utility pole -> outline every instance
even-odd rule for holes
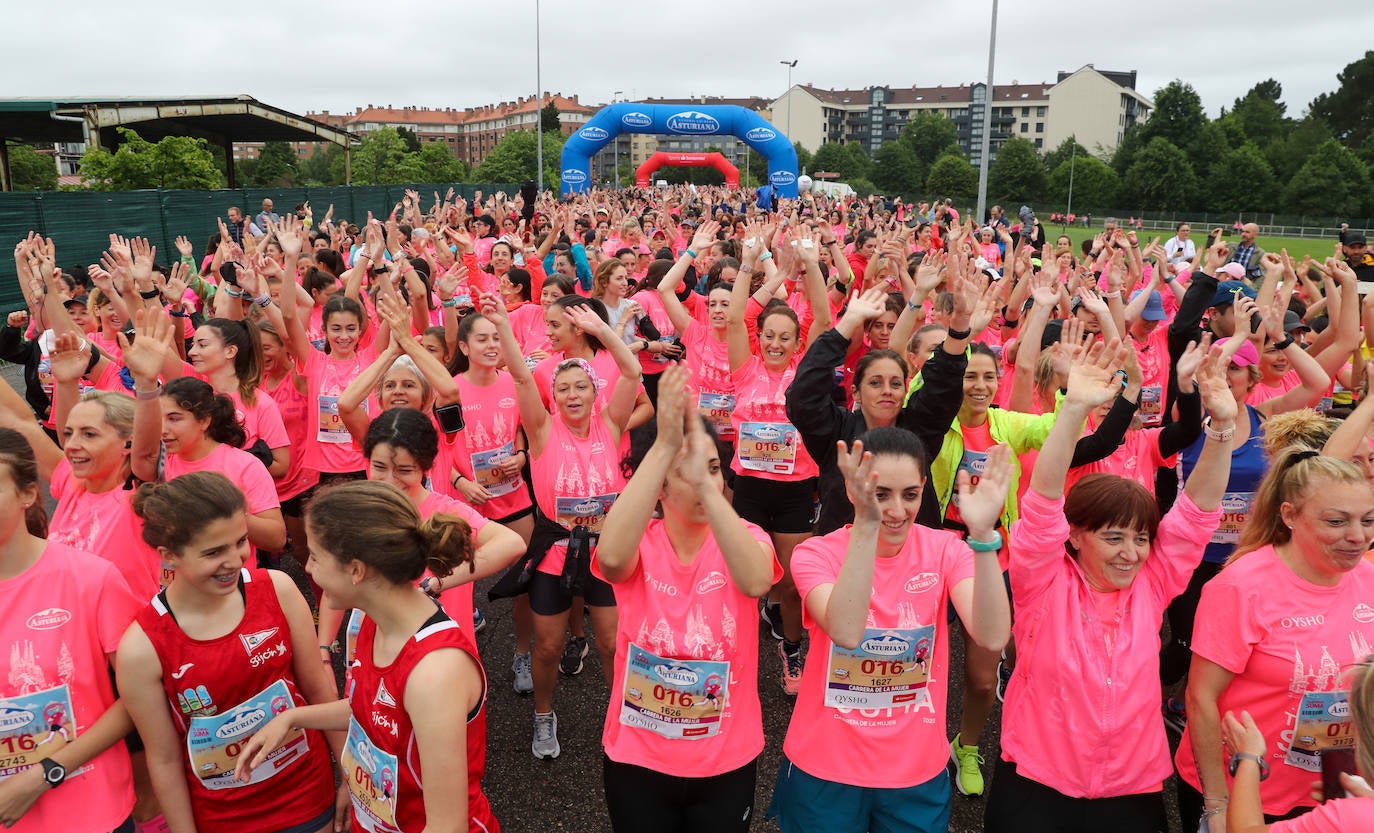
[[[535,0],[536,14],[536,83],[537,87],[535,120],[536,130],[537,162],[537,193],[542,194],[544,182],[543,177],[543,166],[542,115],[543,97],[541,68],[540,29],[540,0]]]
[[[618,158],[618,152],[621,134],[617,134],[613,140],[614,169],[615,179],[615,186],[618,190],[621,186]],[[614,91],[613,94],[612,104],[617,103],[624,91]]]
[[[992,0],[992,8],[987,75],[979,172],[979,181],[976,212],[977,222],[982,222],[986,208],[990,146],[990,136],[992,128],[994,89],[993,79],[994,71],[998,0]]]

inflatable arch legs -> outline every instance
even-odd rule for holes
[[[654,153],[636,171],[636,187],[644,188],[650,187],[652,176],[659,168],[673,166],[712,167],[724,175],[726,187],[737,189],[740,185],[739,169],[718,152],[704,153],[673,153],[660,151]]]
[[[591,186],[591,157],[621,133],[659,134],[685,136],[734,135],[765,157],[769,171],[768,180],[780,197],[796,199],[798,167],[795,149],[788,138],[753,111],[735,105],[677,105],[622,102],[606,106],[564,143],[561,162],[561,195],[566,196],[587,191]]]

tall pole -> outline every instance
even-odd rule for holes
[[[543,104],[540,39],[540,0],[535,0],[536,14],[536,65],[537,105],[535,114],[537,157],[537,191],[542,194],[543,188],[543,172],[542,110]]]
[[[985,214],[987,195],[991,126],[993,108],[994,90],[993,79],[994,71],[998,0],[992,0],[992,10],[990,32],[988,64],[979,171],[979,182],[976,212],[976,217],[980,223]]]
[[[1071,148],[1071,161],[1070,180],[1068,190],[1068,197],[1065,215],[1071,214],[1076,154],[1076,133],[1070,137],[1073,144]]]
[[[615,185],[618,190],[621,186],[618,158],[618,150],[620,142],[620,135],[618,134],[613,141]],[[614,91],[612,103],[616,103],[624,91]]]
[[[786,93],[787,107],[786,130],[789,142],[792,142],[790,129],[791,109],[792,77],[792,71],[798,63],[799,59],[794,59],[790,61],[784,59],[779,62],[787,67],[788,88]]]

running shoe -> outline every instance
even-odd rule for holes
[[[487,627],[487,621],[480,609],[474,608],[473,618],[474,634],[480,633]]]
[[[982,795],[985,786],[981,766],[985,762],[977,746],[965,746],[961,744],[961,734],[955,737],[951,744],[951,754],[956,768],[954,783],[959,793],[965,796]]]
[[[531,653],[515,653],[512,668],[514,674],[513,687],[516,694],[526,696],[532,694],[534,687],[532,676],[532,668]]]
[[[1011,678],[1014,669],[1008,660],[1004,649],[998,663],[997,670],[996,697],[999,702],[1004,702],[1005,694],[1007,686]]]
[[[1184,704],[1171,697],[1165,699],[1162,709],[1166,730],[1174,735],[1181,736],[1186,726],[1186,710]]]
[[[576,676],[582,672],[584,667],[584,660],[588,654],[589,648],[586,636],[570,636],[566,644],[559,662],[560,672],[566,676]]]
[[[800,650],[793,654],[789,654],[782,643],[778,644],[778,649],[782,664],[781,684],[785,693],[794,697],[799,691],[803,667],[803,659]]]
[[[780,604],[770,603],[766,599],[760,601],[760,619],[766,625],[774,639],[781,641],[784,637],[780,608]]]
[[[534,733],[532,745],[532,751],[534,756],[539,759],[556,758],[560,755],[561,750],[557,736],[557,720],[556,713],[552,712],[546,714],[534,714],[533,729]]]

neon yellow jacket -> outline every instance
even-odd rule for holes
[[[1013,478],[1001,519],[1001,528],[1007,531],[1019,515],[1017,489],[1021,474],[1019,455],[1042,447],[1057,417],[1057,412],[1035,415],[995,408],[990,408],[987,413],[989,429],[994,443],[1007,443],[1012,451]],[[932,465],[931,486],[936,489],[942,518],[954,493],[958,468],[964,452],[964,442],[957,417],[945,437],[940,451]]]

